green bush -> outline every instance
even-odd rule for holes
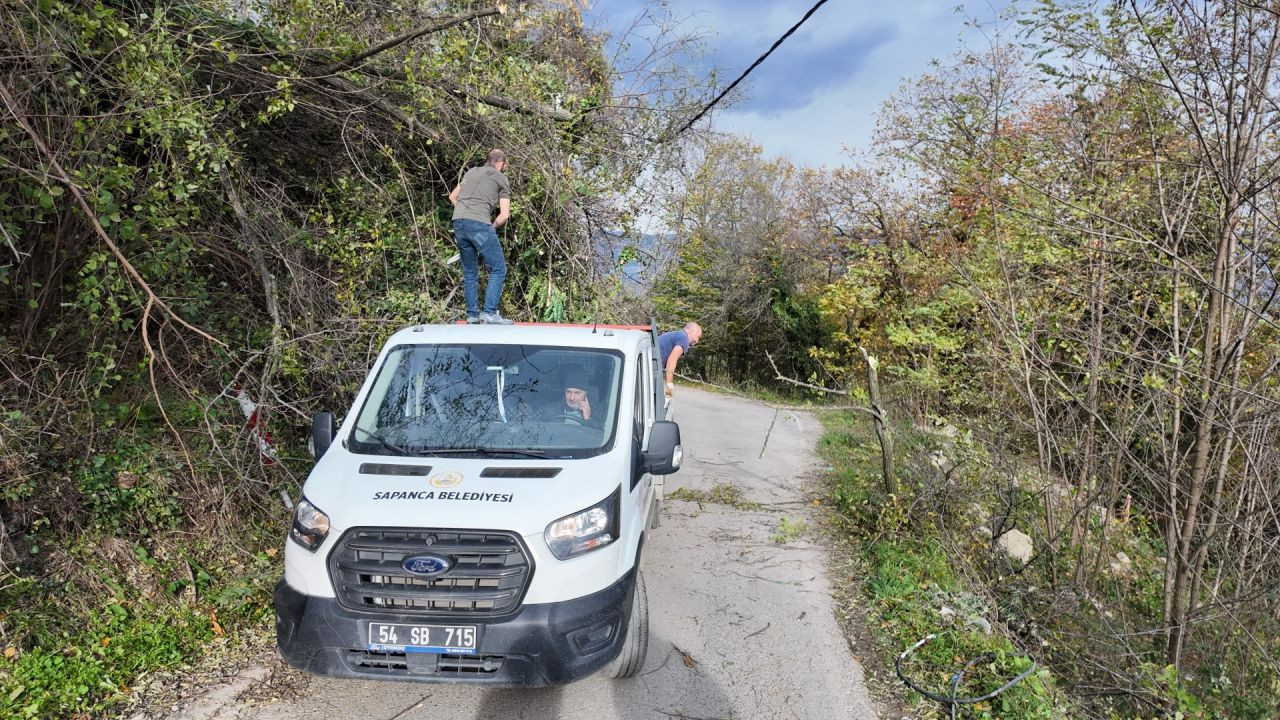
[[[16,649],[12,657],[0,659],[0,716],[20,718],[61,717],[102,711],[119,703],[130,690],[128,685],[140,671],[177,666],[211,638],[211,620],[193,611],[115,602],[92,612],[79,628],[51,626],[43,629],[31,628],[23,649]]]
[[[958,694],[971,697],[986,694],[1028,668],[1030,659],[999,631],[988,635],[977,618],[990,614],[990,607],[979,590],[969,591],[957,566],[959,560],[948,555],[930,523],[912,522],[909,496],[916,484],[909,476],[900,483],[900,497],[884,498],[880,489],[879,449],[867,418],[859,415],[832,412],[821,415],[825,430],[818,449],[831,466],[827,476],[831,504],[844,520],[839,527],[854,538],[855,569],[852,579],[858,584],[867,623],[887,663],[930,633],[937,636],[908,658],[907,675],[935,693],[947,695],[951,675],[971,658],[992,655],[966,675]],[[962,708],[960,718],[1050,719],[1066,717],[1052,673],[1042,666],[1026,679],[993,700]],[[897,427],[899,458],[918,450],[924,436]],[[911,691],[910,696],[925,708],[939,705]],[[944,618],[940,612],[945,605],[955,613],[953,619]]]

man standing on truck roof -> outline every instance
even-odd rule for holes
[[[499,315],[498,306],[506,274],[506,264],[496,230],[507,222],[510,211],[510,185],[503,172],[507,164],[505,152],[500,149],[492,149],[488,154],[486,164],[469,169],[448,197],[454,208],[452,219],[463,270],[467,324],[479,323],[509,325],[513,322]],[[478,259],[483,259],[489,272],[483,308],[478,303]],[[496,218],[490,220],[496,207],[498,213]]]
[[[680,357],[687,353],[691,345],[696,345],[700,339],[702,332],[701,327],[695,322],[688,322],[682,330],[663,333],[658,338],[658,344],[665,376],[665,393],[668,397],[672,395],[675,370]]]

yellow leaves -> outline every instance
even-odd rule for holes
[[[225,631],[218,621],[216,616],[216,612],[211,612],[210,615],[211,625],[215,635],[218,636],[222,636],[226,634]]]
[[[109,647],[111,640],[111,636],[104,636],[100,643],[102,647]]]
[[[11,646],[5,646],[3,653],[4,657],[8,660],[12,660],[16,658],[18,651],[15,647]]]
[[[264,550],[265,554],[269,557],[275,557],[278,553],[278,549],[274,547]]]

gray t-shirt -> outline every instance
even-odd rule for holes
[[[471,220],[488,223],[492,222],[493,214],[499,203],[500,198],[510,198],[510,185],[505,175],[488,164],[472,168],[466,172],[460,184],[460,188],[452,217],[453,220]]]

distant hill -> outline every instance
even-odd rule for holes
[[[646,293],[674,255],[674,233],[629,235],[613,232],[605,232],[598,234],[595,241],[596,255],[601,261],[602,266],[600,270],[604,275],[621,277],[628,290],[641,294]],[[619,264],[625,255],[633,258]]]

